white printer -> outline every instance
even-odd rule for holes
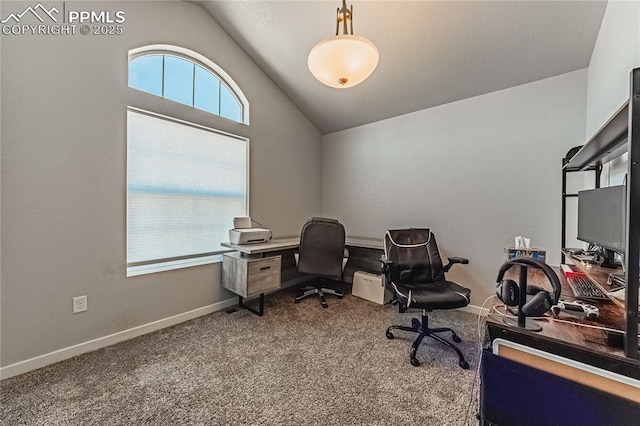
[[[236,217],[234,220],[234,228],[229,231],[229,239],[231,244],[247,244],[267,242],[271,238],[272,234],[271,230],[264,228],[253,228],[253,223],[250,217]]]

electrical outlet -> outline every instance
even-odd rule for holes
[[[85,294],[84,296],[74,297],[73,300],[73,314],[82,312],[87,311],[87,297]]]

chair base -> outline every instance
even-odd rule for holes
[[[390,331],[395,329],[412,332],[420,333],[412,345],[410,353],[410,361],[413,366],[419,366],[420,364],[416,357],[417,350],[423,339],[426,336],[430,337],[452,348],[459,355],[459,366],[464,369],[468,369],[469,365],[464,356],[457,346],[435,333],[448,332],[452,332],[452,340],[457,343],[461,342],[461,340],[454,330],[450,328],[428,328],[428,317],[425,310],[423,310],[422,317],[422,322],[416,318],[412,318],[412,327],[400,326],[390,326],[386,331],[386,337],[393,340],[394,336]]]
[[[340,300],[344,295],[343,291],[325,287],[319,286],[305,286],[299,289],[295,298],[295,303],[299,303],[303,299],[310,295],[317,294],[323,308],[328,308],[328,305],[326,301],[325,294],[331,294],[337,296]]]

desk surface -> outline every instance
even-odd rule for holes
[[[221,243],[222,246],[236,250],[246,254],[258,254],[275,251],[291,249],[299,246],[299,237],[290,237],[286,238],[272,239],[264,243],[242,244],[234,244],[226,242]]]
[[[560,319],[569,323],[555,321],[550,311],[546,313],[547,318],[535,321],[542,326],[542,331],[536,332],[528,331],[518,327],[506,325],[498,314],[492,312],[487,318],[487,325],[491,339],[500,337],[563,356],[640,379],[640,361],[624,357],[624,352],[621,348],[617,348],[607,345],[607,332],[601,329],[584,327],[577,324],[584,324],[593,326],[620,329],[624,329],[624,309],[611,301],[602,302],[590,302],[598,307],[600,312],[599,318],[593,321],[563,315]],[[537,285],[546,289],[550,289],[550,285],[541,271],[533,268],[528,268],[528,284]],[[561,298],[568,300],[576,300],[565,278],[558,268],[554,268],[562,284]],[[606,276],[613,270],[605,270],[595,266],[591,268],[590,275],[599,275],[605,277],[603,284],[599,281],[606,290],[610,289],[606,283]],[[506,273],[506,278],[518,280],[519,267],[513,267]],[[497,299],[494,305],[500,312],[504,312],[503,303]]]
[[[243,245],[233,244],[226,242],[221,243],[222,246],[236,250],[246,254],[260,254],[268,252],[298,248],[300,238],[299,237],[292,237],[272,239],[264,243],[245,244]],[[378,239],[359,237],[347,237],[346,241],[346,245],[349,246],[378,249],[382,249],[383,247],[382,239]]]

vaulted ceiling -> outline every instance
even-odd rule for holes
[[[324,134],[479,95],[588,67],[606,6],[604,1],[352,1],[354,34],[370,39],[381,53],[378,67],[368,79],[359,85],[348,89],[337,89],[324,86],[313,77],[307,67],[307,54],[318,41],[335,34],[336,11],[342,1],[197,1],[230,35],[315,125]]]

